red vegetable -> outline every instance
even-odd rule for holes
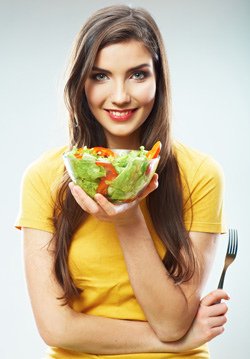
[[[97,193],[100,193],[104,195],[107,195],[107,192],[109,184],[106,183],[106,181],[110,181],[117,177],[118,173],[116,171],[114,167],[111,163],[108,163],[96,161],[96,165],[104,167],[106,171],[106,176],[102,178],[100,182],[99,183],[97,190]]]
[[[95,153],[103,157],[107,157],[111,156],[115,157],[116,155],[113,151],[107,148],[101,147],[94,147],[93,146],[92,151]]]

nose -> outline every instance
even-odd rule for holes
[[[130,95],[125,83],[123,81],[119,81],[114,84],[112,93],[111,94],[111,101],[113,104],[121,106],[122,105],[130,103],[131,99]]]

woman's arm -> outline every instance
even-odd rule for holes
[[[210,294],[204,305],[200,307],[198,319],[194,323],[192,329],[182,341],[169,343],[162,343],[147,322],[143,322],[105,318],[75,312],[68,305],[62,306],[57,298],[63,295],[61,287],[55,280],[53,272],[53,258],[51,249],[48,245],[52,237],[51,233],[33,229],[23,228],[23,242],[25,269],[28,289],[35,318],[40,335],[48,345],[76,351],[97,354],[116,354],[152,352],[179,352],[202,344],[221,333],[225,322],[226,305],[222,303],[211,307],[210,304],[227,297],[225,291],[216,291],[215,294]],[[212,321],[205,320],[213,316],[217,317]],[[217,313],[213,312],[217,307]]]
[[[200,300],[201,292],[210,269],[214,257],[216,242],[216,234],[190,232],[190,236],[198,265],[195,273],[191,280],[184,284],[180,285],[176,285],[167,272],[157,252],[140,208],[137,201],[120,205],[114,205],[105,198],[99,194],[95,196],[95,201],[88,196],[80,187],[74,186],[72,182],[70,186],[72,193],[79,205],[86,211],[101,220],[112,221],[115,225],[123,252],[131,283],[137,299],[142,308],[149,323],[157,335],[161,340],[166,342],[175,341],[183,337],[190,327],[197,312]],[[157,176],[156,174],[141,197],[144,198],[157,187]]]
[[[203,287],[208,274],[210,270],[215,251],[216,235],[207,233],[190,233],[190,237],[198,264],[196,271],[192,279],[184,284],[176,285],[168,273],[157,252],[143,216],[139,208],[137,213],[135,213],[134,220],[130,223],[116,224],[116,228],[123,252],[131,284],[137,299],[141,306],[147,319],[159,338],[163,341],[175,341],[183,337],[190,327],[193,320],[197,312]]]
[[[95,316],[78,313],[71,309],[68,305],[62,306],[60,301],[56,298],[63,296],[63,292],[60,286],[55,279],[53,272],[53,257],[51,251],[51,246],[47,246],[53,236],[50,233],[33,229],[23,228],[23,241],[25,269],[28,289],[34,314],[38,329],[42,338],[48,345],[72,350],[97,354],[111,354],[144,352],[175,351],[175,345],[171,344],[167,345],[161,342],[147,322],[121,320]]]

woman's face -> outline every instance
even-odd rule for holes
[[[112,148],[137,148],[139,145],[139,129],[150,113],[154,104],[156,88],[156,78],[154,69],[152,56],[147,49],[142,43],[134,40],[110,45],[100,50],[97,56],[91,73],[85,84],[85,91],[87,99],[91,112],[103,128],[108,142],[108,146]]]

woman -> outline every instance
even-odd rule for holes
[[[130,203],[114,205],[98,193],[93,199],[71,182],[63,166],[62,155],[68,146],[47,152],[28,168],[24,177],[23,184],[21,213],[15,226],[23,229],[25,263],[27,282],[34,314],[40,334],[50,348],[49,358],[179,358],[210,358],[205,343],[223,332],[227,307],[221,300],[229,297],[223,290],[216,290],[201,300],[200,296],[213,262],[217,234],[224,231],[222,223],[222,177],[219,165],[209,157],[172,140],[170,125],[170,97],[168,68],[162,38],[153,18],[144,9],[132,9],[126,6],[113,6],[97,11],[84,25],[75,42],[68,79],[65,89],[65,97],[69,113],[70,141],[69,147],[78,146],[136,149],[143,144],[147,150],[158,140],[162,142],[161,158],[158,168],[158,172],[140,197]]]

